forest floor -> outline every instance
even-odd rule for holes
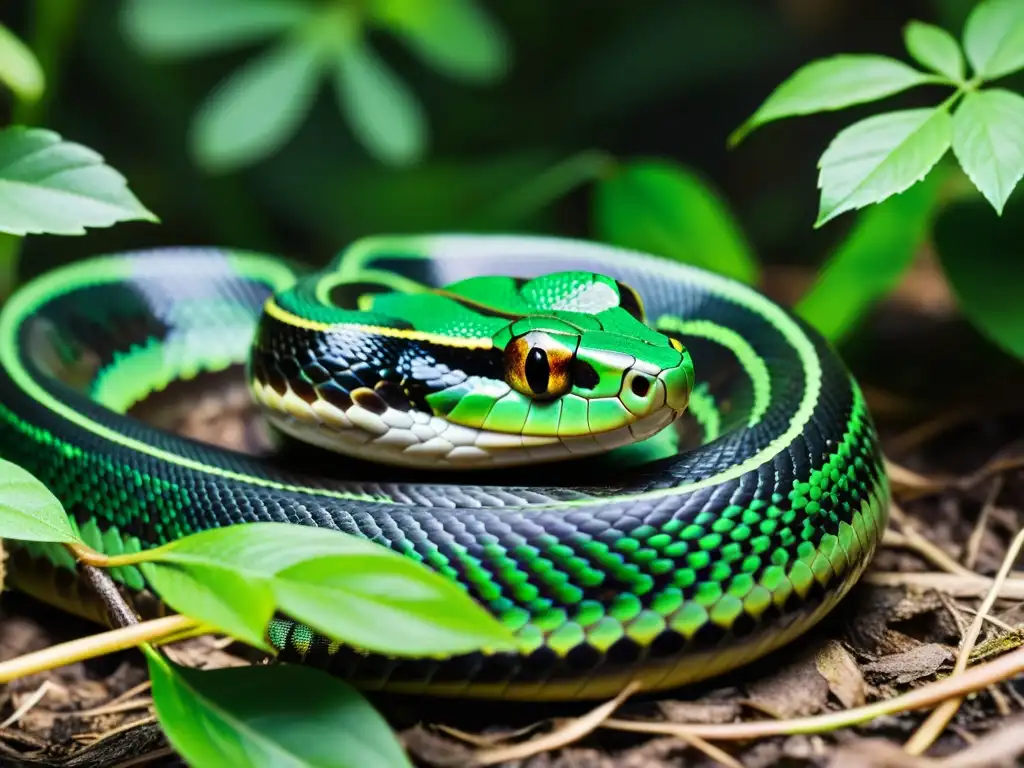
[[[625,768],[686,766],[921,766],[949,768],[1010,765],[1024,752],[1024,684],[1010,673],[1024,671],[1024,572],[1013,571],[1024,523],[1024,412],[1019,401],[969,384],[940,408],[868,385],[866,391],[888,455],[895,501],[888,531],[869,571],[840,607],[804,638],[766,659],[677,696],[637,696],[620,701],[572,706],[443,703],[376,697],[416,761],[425,766],[505,765],[520,768]],[[155,722],[142,655],[129,651],[21,679],[0,690],[0,766],[117,767],[178,765]],[[9,592],[0,605],[0,661],[95,631],[94,627]],[[252,423],[244,418],[245,392],[211,393],[185,416],[177,412],[166,426],[223,444],[240,445],[255,440]],[[180,662],[208,667],[245,663],[214,638],[197,638],[174,647]],[[874,704],[873,717],[837,728],[837,718]],[[952,705],[935,705],[973,679],[970,693]],[[910,294],[917,302],[928,295],[927,273]],[[947,360],[949,378],[969,376]],[[917,697],[917,709],[907,710],[902,696]]]

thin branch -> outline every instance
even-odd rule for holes
[[[0,663],[0,683],[6,683],[12,680],[61,666],[134,647],[141,643],[166,641],[188,630],[192,630],[201,625],[196,620],[180,615],[174,615],[140,623],[56,645]]]
[[[995,602],[1024,543],[1024,529],[1015,537],[1006,554],[1000,569],[987,595],[969,629],[962,644],[958,658],[951,676],[954,678],[963,674],[967,667],[970,656],[981,630],[985,617]],[[963,698],[955,698],[946,701],[934,711],[905,745],[903,750],[912,755],[922,755],[942,732],[959,708]]]

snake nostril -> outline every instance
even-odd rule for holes
[[[631,389],[634,395],[641,398],[645,397],[648,393],[650,389],[650,381],[645,377],[641,375],[634,375],[631,384]]]

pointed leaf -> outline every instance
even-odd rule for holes
[[[796,306],[797,313],[814,326],[831,341],[838,342],[851,330],[876,301],[890,292],[910,265],[927,235],[938,200],[940,174],[930,174],[923,182],[859,214],[857,222],[824,267],[814,285]]]
[[[47,542],[76,542],[81,541],[72,529],[65,511],[59,500],[37,478],[21,467],[0,458],[0,539]]]
[[[390,2],[381,4],[380,12],[393,33],[399,34],[410,48],[429,66],[452,77],[473,82],[492,82],[508,72],[510,54],[508,41],[502,29],[484,8],[473,0],[440,0],[425,2],[421,1],[413,5],[403,2]]]
[[[944,75],[957,83],[963,81],[965,72],[965,64],[960,47],[956,40],[949,32],[935,25],[913,20],[904,28],[904,39],[907,50],[922,66]]]
[[[240,67],[211,94],[196,116],[192,136],[193,149],[200,163],[210,171],[224,172],[254,163],[273,153],[289,140],[307,114],[314,100],[321,70],[319,48],[310,41],[303,39],[287,41]]]
[[[951,146],[952,118],[943,108],[907,110],[881,114],[859,121],[838,134],[820,159],[819,187],[822,191],[819,216],[815,226],[819,227],[844,212],[879,202],[908,188],[925,177]]]
[[[983,334],[1011,354],[1024,361],[1024,304],[1021,300],[1021,288],[1024,284],[1024,260],[1020,256],[1020,244],[1024,239],[1024,201],[1016,199],[1010,202],[1003,217],[999,217],[986,202],[975,200],[952,203],[937,220],[934,236],[936,250],[945,273],[962,312]]]
[[[359,41],[355,41],[338,53],[335,71],[335,86],[340,105],[358,141],[379,160],[390,165],[403,166],[418,161],[424,153],[427,140],[426,119],[419,101],[400,78],[367,46]]]
[[[123,5],[122,24],[126,36],[140,50],[150,55],[166,57],[182,57],[214,52],[260,41],[287,31],[305,23],[313,17],[315,8],[303,0],[130,0]]]
[[[198,670],[174,664],[151,649],[147,650],[154,705],[159,722],[174,750],[194,768],[278,768],[412,768],[408,758],[388,724],[355,689],[338,679],[311,668],[289,665]]]
[[[272,583],[281,612],[332,638],[357,647],[400,656],[465,653],[486,648],[513,650],[512,634],[456,585],[409,558],[396,559],[371,555],[342,555],[306,560],[277,573]]]
[[[653,253],[705,268],[747,283],[756,282],[758,269],[755,257],[738,224],[721,198],[695,175],[678,165],[664,161],[639,161],[627,164],[598,183],[594,205],[594,224],[597,237],[611,244]]]
[[[411,654],[476,650],[483,646],[510,646],[512,634],[457,584],[415,561],[373,541],[332,530],[284,523],[248,523],[204,531],[143,552],[138,557],[151,563],[165,563],[180,571],[196,573],[194,593],[214,588],[216,571],[231,571],[231,579],[270,587],[278,610],[333,638],[378,651]],[[265,628],[268,619],[262,597],[238,599],[239,590],[226,579],[216,595],[198,597],[179,588],[175,593],[181,599],[231,601],[232,610],[252,628]],[[215,623],[208,615],[197,615],[198,608],[185,609],[174,603],[175,608],[191,616]],[[163,596],[158,580],[153,587]]]
[[[775,90],[754,114],[729,137],[729,145],[736,145],[756,128],[769,122],[788,117],[835,110],[881,99],[934,80],[933,76],[918,71],[902,62],[885,56],[869,54],[842,54],[811,62],[798,70],[779,86]]]
[[[186,566],[150,562],[139,565],[143,575],[162,601],[179,613],[200,621],[255,647],[273,653],[266,641],[266,631],[275,607],[273,596],[267,580],[240,573],[228,567],[204,563],[190,563]]]
[[[34,102],[42,95],[45,87],[45,75],[39,62],[32,50],[17,36],[4,25],[0,23],[0,80],[8,86],[21,101]]]
[[[1024,68],[1024,3],[1019,0],[982,0],[973,10],[967,20],[964,30],[964,49],[976,75],[991,80]]]
[[[138,220],[157,221],[156,217],[141,204],[129,190],[123,176],[105,164],[99,154],[81,145],[64,141],[52,131],[17,126],[0,131],[0,231],[15,235],[47,233],[66,235],[83,235],[88,227],[108,227],[120,221]]]
[[[1003,89],[989,89],[967,94],[953,117],[953,150],[964,171],[1000,214],[1009,196],[1024,174],[1024,97]]]

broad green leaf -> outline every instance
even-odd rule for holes
[[[962,312],[982,333],[1011,354],[1024,360],[1024,303],[1021,298],[1024,281],[1024,261],[1020,254],[1020,243],[1024,241],[1024,202],[1012,200],[1002,218],[986,203],[977,199],[953,203],[945,209],[936,222],[934,237],[937,253]]]
[[[904,39],[907,50],[921,65],[945,76],[956,82],[961,82],[964,78],[964,59],[958,43],[950,33],[940,27],[913,19],[904,29]]]
[[[1001,214],[1008,198],[1024,174],[1024,97],[1005,89],[988,89],[967,94],[953,117],[953,150],[964,171],[997,211]]]
[[[1024,3],[1019,0],[981,0],[968,18],[964,30],[964,49],[976,75],[991,80],[1024,68]]]
[[[281,570],[308,559],[332,555],[368,555],[405,560],[402,556],[381,545],[366,539],[334,530],[286,523],[260,522],[244,523],[201,531],[140,553],[138,557],[150,562],[162,562],[182,565],[199,564],[214,566],[229,566],[240,573],[248,574],[255,578],[271,576]]]
[[[273,153],[288,141],[306,116],[313,103],[321,73],[320,48],[309,39],[287,40],[243,65],[231,75],[211,94],[196,116],[191,139],[195,155],[203,166],[212,171],[224,172],[254,163]]]
[[[796,312],[832,341],[837,343],[852,329],[873,303],[890,292],[910,265],[928,233],[937,203],[942,174],[932,173],[921,183],[861,213],[857,222],[824,267],[814,285],[796,306]]]
[[[864,119],[843,130],[836,136],[819,161],[819,187],[822,191],[819,216],[815,226],[819,227],[842,213],[876,203],[905,190],[922,179],[950,148],[952,134],[952,118],[943,108],[924,108],[885,113]]]
[[[870,54],[842,54],[811,62],[798,70],[779,86],[774,91],[754,114],[729,137],[729,144],[735,146],[756,128],[774,120],[825,111],[831,111],[881,99],[934,80],[934,76],[919,71],[902,62],[885,56]]]
[[[380,4],[379,12],[384,22],[429,66],[450,76],[472,82],[491,82],[505,75],[509,67],[509,44],[503,31],[487,11],[474,0],[436,0],[429,2],[419,0],[414,4],[390,0]]]
[[[677,164],[659,160],[645,160],[626,164],[619,170],[610,174],[597,185],[593,216],[597,238],[614,245],[652,253],[711,270],[747,283],[755,283],[758,275],[757,261],[740,228],[724,202],[698,177]]]
[[[284,523],[250,523],[204,531],[141,553],[138,558],[154,563],[168,563],[184,571],[198,571],[197,580],[211,586],[215,581],[205,570],[231,570],[239,580],[269,585],[279,610],[331,637],[378,651],[414,654],[474,650],[484,646],[509,645],[512,635],[461,587],[419,563],[375,542],[337,531]],[[247,609],[242,617],[263,628],[268,619],[261,602],[250,599],[260,611],[256,615]],[[236,589],[226,582],[216,599],[234,601]],[[177,610],[215,624],[213,618],[173,605]],[[393,594],[368,598],[383,586]],[[162,595],[159,583],[154,583],[157,592]]]
[[[0,131],[0,231],[15,235],[40,234],[80,235],[86,233],[86,227],[108,227],[120,221],[141,220],[154,222],[158,219],[141,204],[128,188],[124,177],[104,163],[100,155],[84,146],[63,140],[53,131],[16,126]]]
[[[339,679],[307,667],[284,665],[199,670],[176,665],[147,647],[154,706],[158,720],[171,746],[193,768],[386,768],[411,768],[411,763],[388,724],[356,690]]]
[[[45,76],[41,66],[32,50],[18,37],[5,26],[0,23],[0,80],[5,84],[23,101],[34,102],[42,95],[45,87]]]
[[[278,572],[272,583],[281,612],[328,636],[357,647],[400,656],[418,656],[469,652],[483,648],[513,649],[512,635],[480,606],[469,599],[459,587],[410,559],[398,560],[371,555],[341,555],[307,560]]]
[[[418,161],[425,151],[428,130],[422,106],[405,84],[370,47],[358,40],[338,51],[335,69],[335,85],[338,100],[356,138],[377,159],[390,165],[403,166]]]
[[[248,644],[269,652],[274,650],[265,642],[266,630],[275,608],[272,592],[267,580],[215,564],[192,562],[185,566],[155,562],[147,562],[140,565],[143,575],[160,598],[177,612],[210,625]]]
[[[122,22],[125,35],[140,50],[150,55],[168,57],[183,57],[215,52],[268,39],[305,23],[314,17],[315,9],[307,0],[127,0],[123,6]]]
[[[23,468],[0,458],[0,539],[47,542],[80,542],[72,529],[63,506],[44,484]]]

